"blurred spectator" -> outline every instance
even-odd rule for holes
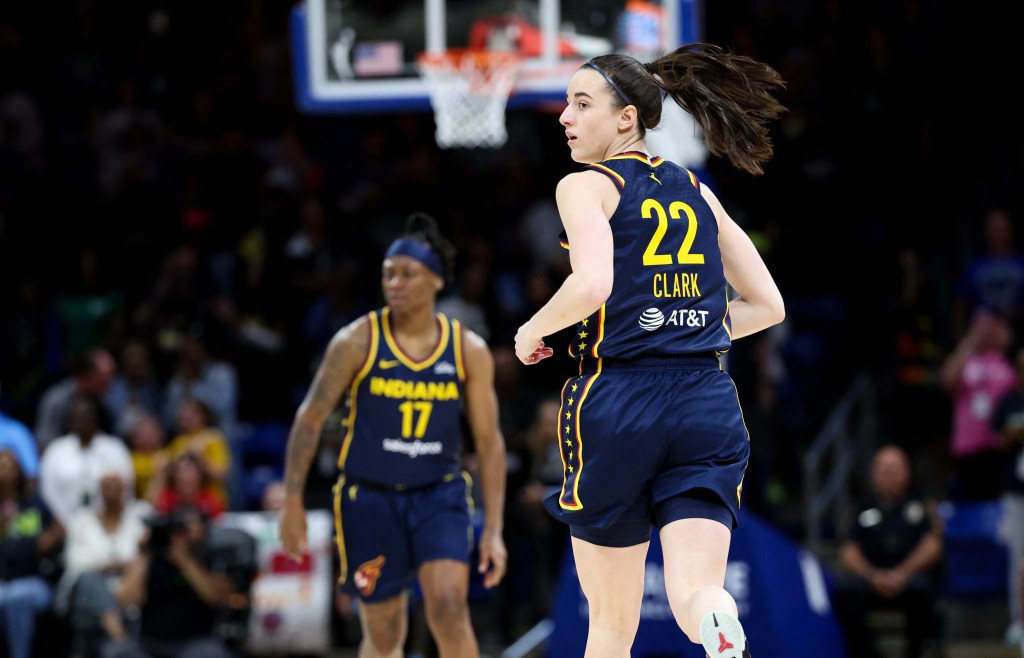
[[[0,450],[9,450],[15,454],[22,471],[27,479],[36,480],[39,475],[39,449],[36,441],[27,425],[16,419],[6,415],[0,407]]]
[[[204,474],[222,499],[228,504],[227,485],[232,469],[230,447],[224,435],[216,425],[216,418],[208,405],[196,398],[184,398],[179,404],[175,423],[178,433],[170,442],[166,450],[170,459],[188,453],[197,457]]]
[[[9,658],[29,658],[32,652],[37,616],[50,608],[53,600],[54,583],[59,575],[58,565],[64,534],[63,529],[26,479],[16,456],[10,449],[0,449],[0,548],[0,616],[4,623],[0,625],[0,633],[5,635]]]
[[[1016,596],[1018,601],[1024,601],[1024,565],[1017,572],[1017,580],[1013,583],[1013,587],[1017,590]],[[1013,643],[1015,639],[1014,637],[1015,633],[1014,626],[1020,627],[1024,625],[1024,615],[1010,620],[1010,630],[1007,631],[1007,641]],[[1021,645],[1021,656],[1024,658],[1024,640],[1016,639],[1017,644]]]
[[[287,302],[295,313],[292,317],[300,322],[314,297],[325,292],[331,283],[332,274],[337,262],[335,251],[329,239],[329,226],[327,210],[323,202],[315,196],[304,197],[300,207],[297,226],[281,247],[283,256],[284,270],[289,291]]]
[[[1024,639],[1024,624],[1021,619],[1024,608],[1021,589],[1021,576],[1024,572],[1024,347],[1015,353],[1014,363],[1016,375],[1015,386],[999,402],[992,419],[992,427],[1001,436],[1001,447],[1004,452],[1003,462],[1004,484],[1000,533],[1008,549],[1009,626],[1005,638],[1008,644],[1020,645]]]
[[[505,610],[503,616],[506,636],[512,641],[543,618],[548,612],[563,555],[568,545],[568,528],[553,519],[544,508],[544,499],[563,485],[563,467],[557,443],[560,398],[545,397],[534,406],[532,422],[525,432],[524,442],[528,454],[523,457],[528,470],[525,480],[509,495],[506,530],[510,552],[510,574],[514,579],[505,585]]]
[[[60,323],[63,352],[66,358],[79,358],[93,346],[107,346],[117,344],[125,329],[125,301],[122,293],[105,275],[100,250],[91,246],[84,246],[75,254],[75,268],[66,279],[65,290],[54,297],[53,306]]]
[[[4,321],[0,323],[0,375],[7,387],[5,400],[12,414],[26,422],[33,422],[32,415],[35,411],[42,391],[55,373],[61,373],[63,361],[60,346],[60,332],[59,321],[40,284],[28,273],[17,275],[3,275],[11,278],[3,282],[10,287],[5,293],[0,285],[0,300],[3,309]]]
[[[898,436],[916,461],[925,460],[929,462],[928,471],[921,473],[923,480],[938,480],[941,470],[938,465],[948,450],[951,409],[950,398],[940,385],[939,374],[949,340],[948,295],[943,292],[939,273],[946,266],[942,261],[927,258],[921,249],[909,246],[897,250],[892,280],[895,284],[890,301],[890,314],[885,323],[889,334],[882,371],[880,396],[882,419],[886,421],[889,435]],[[945,495],[945,481],[918,481],[937,495]]]
[[[144,340],[135,337],[125,342],[120,352],[119,370],[105,396],[105,402],[112,415],[112,428],[119,435],[125,435],[128,428],[143,414],[159,415],[162,411],[162,390],[156,374],[149,346]]]
[[[793,433],[787,432],[783,413],[779,410],[787,407],[781,404],[779,392],[786,382],[786,367],[779,350],[786,338],[790,327],[786,321],[753,336],[730,349],[726,356],[727,366],[736,383],[744,411],[744,422],[751,437],[757,437],[751,443],[751,452],[743,484],[746,504],[769,520],[783,520],[779,514],[784,504],[794,499],[796,483],[800,481],[800,462],[791,458],[792,453],[801,451],[801,443]]]
[[[225,604],[232,589],[231,580],[225,575],[214,571],[204,559],[204,550],[208,532],[207,521],[199,511],[185,506],[173,514],[157,516],[151,522],[151,528],[143,548],[129,564],[117,585],[116,598],[121,608],[138,607],[141,615],[138,637],[128,640],[107,642],[103,650],[103,658],[233,658],[233,654],[214,630],[218,609]]]
[[[101,505],[100,492],[100,476],[112,468],[118,469],[130,487],[134,489],[134,472],[130,452],[122,439],[104,432],[99,423],[99,404],[98,398],[78,394],[71,401],[69,419],[70,432],[52,441],[42,453],[40,468],[40,493],[55,517],[66,525],[75,511],[80,508],[98,509]]]
[[[981,310],[976,313],[968,330],[942,364],[939,376],[943,387],[952,398],[953,412],[949,452],[952,460],[951,467],[950,496],[958,500],[981,500],[998,498],[1003,488],[1002,477],[992,475],[1002,473],[1005,454],[1000,447],[1000,436],[990,425],[999,400],[1014,386],[1015,376],[1008,352],[1012,341],[1012,331],[1008,320],[1000,314]]]
[[[531,386],[524,382],[525,370],[515,354],[513,343],[497,344],[491,348],[494,360],[495,378],[495,388],[498,395],[499,413],[503,433],[510,448],[520,454],[510,455],[510,459],[522,459],[523,477],[527,477],[530,466],[529,457],[529,449],[526,443],[526,432],[534,421],[536,406],[546,396],[547,390],[536,386]],[[511,480],[510,486],[516,486],[512,471],[520,466],[510,462],[509,467]],[[519,484],[523,478],[519,478]]]
[[[151,506],[133,495],[132,486],[117,468],[106,468],[100,479],[100,504],[98,508],[80,508],[73,513],[66,527],[65,553],[65,570],[58,584],[55,605],[56,611],[68,620],[72,630],[71,653],[74,658],[97,658],[102,645],[107,639],[122,640],[128,636],[121,611],[114,596],[118,580],[131,560],[138,554],[147,529],[145,520],[152,512]]]
[[[132,310],[132,327],[148,336],[153,336],[157,347],[164,351],[173,351],[183,341],[182,337],[193,323],[214,317],[214,310],[218,304],[218,295],[203,255],[196,245],[182,243],[169,248],[163,257],[159,271],[146,298]]]
[[[877,658],[882,656],[867,623],[867,616],[877,609],[896,609],[905,614],[906,658],[917,658],[922,656],[926,640],[939,636],[939,622],[935,602],[938,592],[938,577],[943,553],[942,530],[937,516],[927,503],[915,495],[910,458],[902,447],[890,444],[882,446],[875,451],[870,467],[870,493],[848,525],[838,549],[839,561],[844,570],[835,587],[836,608],[843,628],[850,657]]]
[[[25,90],[6,86],[0,92],[0,123],[9,134],[8,138],[11,149],[28,169],[36,169],[41,168],[45,161],[43,150],[45,139],[44,119],[39,103]]]
[[[163,127],[159,115],[153,109],[142,106],[136,82],[128,77],[118,81],[116,106],[99,118],[95,125],[94,139],[97,151],[96,174],[100,189],[109,196],[115,196],[126,186],[133,182],[154,183],[160,170],[157,158]]]
[[[78,395],[94,396],[101,398],[106,394],[117,372],[116,363],[110,352],[104,347],[93,347],[80,357],[72,359],[71,373],[46,389],[42,396],[37,410],[35,428],[35,437],[42,451],[52,440],[68,431],[68,415],[72,398]]]
[[[527,432],[527,442],[531,455],[531,471],[530,483],[541,487],[539,494],[542,508],[544,498],[563,485],[564,471],[558,444],[558,434],[560,403],[559,398],[545,398],[535,406],[534,419]],[[526,496],[524,500],[530,500],[531,496]]]
[[[332,273],[330,284],[324,292],[313,300],[306,315],[303,336],[303,340],[309,343],[312,356],[307,363],[306,372],[321,360],[322,354],[330,339],[338,330],[375,307],[374,299],[360,283],[361,267],[357,259],[349,257],[340,261]]]
[[[522,215],[517,226],[518,238],[529,256],[529,263],[523,264],[531,269],[544,270],[564,267],[566,256],[565,250],[558,239],[561,228],[561,221],[553,196],[545,192],[530,201],[530,205]]]
[[[166,463],[166,434],[162,424],[153,415],[141,415],[128,429],[124,437],[129,449],[135,475],[136,491],[136,496],[140,498],[146,497],[153,474],[159,465]]]
[[[238,397],[239,384],[236,369],[231,362],[217,358],[211,353],[208,335],[203,327],[195,325],[183,336],[178,349],[177,363],[164,389],[164,402],[163,421],[166,426],[173,428],[181,401],[186,398],[200,399],[209,406],[217,420],[218,426],[230,443],[235,439],[238,419]]]
[[[475,259],[463,267],[457,278],[455,289],[439,299],[436,307],[438,311],[453,319],[457,319],[467,328],[474,331],[486,340],[490,340],[491,334],[485,306],[488,297],[487,292],[490,288],[490,273],[487,263]]]
[[[206,474],[198,457],[191,453],[186,452],[171,459],[155,471],[147,493],[147,499],[160,514],[167,515],[173,514],[177,509],[185,507],[194,508],[202,512],[206,519],[213,520],[228,508],[221,493]]]
[[[959,339],[968,331],[970,320],[978,309],[986,309],[1000,313],[1008,319],[1016,332],[1024,331],[1024,256],[1018,250],[1015,228],[1012,217],[1005,208],[993,207],[986,212],[983,222],[984,251],[967,262],[957,282],[953,304],[953,326],[954,338]]]
[[[263,490],[260,509],[263,511],[276,512],[280,511],[284,501],[285,493],[285,486],[283,481],[279,480],[275,480],[268,483]]]

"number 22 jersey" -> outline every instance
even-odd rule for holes
[[[573,357],[630,359],[640,356],[667,356],[727,351],[731,343],[728,315],[728,293],[718,241],[718,224],[713,212],[700,193],[700,182],[692,172],[669,161],[639,152],[625,152],[584,168],[605,174],[622,193],[619,203],[609,222],[614,242],[614,286],[603,307],[577,325],[577,335],[568,349]],[[562,232],[563,246],[572,248]]]

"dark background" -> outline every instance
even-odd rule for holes
[[[196,321],[204,323],[217,355],[237,365],[241,380],[242,421],[289,420],[330,332],[377,303],[380,252],[412,210],[433,212],[460,249],[460,276],[448,293],[477,289],[494,348],[508,350],[517,326],[565,271],[533,255],[533,243],[555,240],[557,223],[541,235],[522,229],[527,212],[551,200],[556,179],[572,169],[555,115],[538,109],[509,112],[513,141],[496,152],[443,151],[435,147],[430,113],[307,117],[294,108],[287,26],[292,1],[41,0],[0,6],[0,406],[31,425],[42,388],[66,374],[70,356],[80,348],[55,310],[62,296],[115,295],[120,309],[99,334],[113,350],[131,336],[152,344],[160,377],[167,377],[174,360],[173,335]],[[1021,215],[1022,149],[1018,28],[997,2],[715,0],[705,4],[706,40],[775,65],[789,84],[782,97],[790,112],[773,128],[776,156],[760,179],[737,172],[718,160],[707,162],[711,183],[734,216],[755,238],[787,298],[788,322],[770,336],[736,345],[730,356],[746,409],[780,438],[767,462],[785,479],[796,478],[795,467],[775,463],[805,446],[856,373],[869,370],[883,385],[893,379],[902,254],[912,249],[927,280],[932,341],[943,351],[951,347],[948,301],[962,263],[980,250],[980,218],[995,204]],[[324,248],[311,256],[291,256],[284,246],[308,217],[324,228]],[[559,385],[567,360],[523,375],[538,391]],[[172,293],[165,290],[169,255],[185,253]],[[81,254],[96,255],[96,276],[83,277]],[[920,421],[892,408],[900,432]],[[270,344],[254,339],[253,326],[270,332]],[[160,297],[160,313],[144,313]]]

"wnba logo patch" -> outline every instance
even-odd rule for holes
[[[639,318],[639,326],[646,331],[653,331],[658,329],[664,324],[665,318],[660,309],[652,307],[644,311]]]
[[[353,581],[355,585],[363,596],[368,596],[372,594],[381,575],[382,568],[386,560],[384,556],[380,555],[373,559],[360,565],[354,574]]]

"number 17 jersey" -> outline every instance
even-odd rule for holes
[[[463,359],[461,325],[440,313],[436,314],[440,336],[434,350],[423,360],[415,360],[404,352],[391,333],[389,308],[385,308],[368,314],[371,336],[367,358],[351,385],[348,399],[347,430],[342,442],[338,464],[348,481],[370,483],[401,489],[414,488],[443,481],[446,477],[459,472],[463,445],[464,387],[466,376]]]

